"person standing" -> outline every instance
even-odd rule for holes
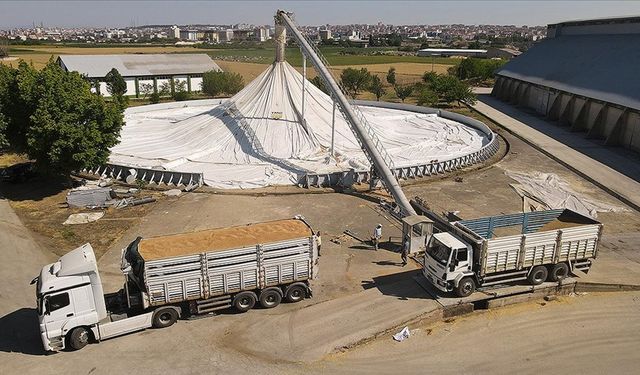
[[[373,232],[373,236],[372,239],[374,246],[374,250],[376,250],[376,252],[379,248],[379,244],[380,240],[382,237],[382,224],[377,224]]]
[[[321,248],[322,242],[321,233],[319,230],[316,234],[316,240],[318,253],[318,257],[322,256],[321,255]]]
[[[410,241],[408,237],[406,237],[401,251],[402,267],[406,266],[407,265],[407,261],[410,248]]]

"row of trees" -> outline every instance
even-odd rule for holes
[[[227,95],[232,95],[240,91],[244,86],[244,82],[241,74],[218,71],[210,71],[203,74],[202,91],[208,95],[212,96]],[[192,96],[188,89],[187,82],[183,80],[170,79],[164,82],[156,89],[153,83],[145,83],[141,84],[139,89],[143,99],[149,98],[151,103],[158,103],[162,97],[170,97],[174,100],[179,101],[190,100]],[[126,96],[127,86],[125,80],[120,74],[117,69],[113,68],[105,77],[104,81],[107,83],[107,90],[111,96],[113,101],[117,102],[125,109],[128,104],[128,97]],[[97,81],[92,84],[97,85]]]
[[[110,148],[117,144],[120,132],[123,125],[123,104],[120,100],[107,101],[100,95],[92,93],[90,84],[78,72],[65,72],[53,59],[40,71],[21,61],[17,68],[0,64],[0,141],[12,151],[25,154],[35,162],[36,168],[46,174],[65,174],[71,171],[92,167],[106,163]],[[119,90],[110,85],[108,89]]]
[[[398,84],[395,68],[391,67],[386,75],[387,84],[391,85],[396,96],[403,102],[412,95],[416,96],[419,105],[438,105],[456,102],[460,103],[465,102],[474,103],[476,98],[469,85],[453,75],[443,75],[432,72],[425,73],[421,82],[413,84]],[[379,76],[371,73],[365,68],[358,69],[348,68],[342,71],[340,78],[341,84],[347,93],[354,99],[362,92],[366,90],[375,95],[377,100],[386,94],[385,86]],[[326,91],[318,76],[311,80],[315,85]]]

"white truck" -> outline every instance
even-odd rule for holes
[[[504,284],[524,280],[537,286],[546,280],[557,281],[566,278],[571,270],[576,269],[588,272],[591,266],[591,260],[596,258],[603,225],[596,221],[567,209],[552,210],[496,216],[445,223],[442,232],[430,235],[424,258],[423,274],[432,285],[442,292],[453,292],[460,297],[470,296],[478,287]]]
[[[163,328],[173,325],[178,318],[204,314],[232,307],[244,313],[259,303],[264,308],[274,308],[284,299],[289,302],[297,302],[312,295],[309,282],[317,273],[317,248],[316,237],[311,228],[301,216],[291,219],[142,239],[138,238],[123,250],[121,269],[125,277],[124,288],[118,292],[104,295],[93,249],[88,243],[61,257],[57,262],[45,266],[32,283],[37,283],[37,306],[41,337],[45,350],[56,351],[69,347],[76,350],[84,347],[91,341],[99,341],[150,327]]]

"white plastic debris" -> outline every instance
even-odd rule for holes
[[[167,196],[178,197],[182,194],[182,191],[179,189],[173,189],[165,191],[162,193]]]
[[[64,225],[70,225],[85,224],[96,221],[104,216],[104,212],[94,212],[90,213],[83,213],[71,214],[63,224]]]
[[[410,331],[408,327],[406,325],[402,330],[394,335],[393,338],[396,341],[401,342],[409,338],[410,336]]]
[[[523,199],[523,211],[525,212],[549,209],[567,208],[584,215],[596,218],[598,212],[616,212],[627,211],[624,207],[606,203],[606,202],[589,197],[576,191],[571,187],[570,183],[557,175],[552,173],[535,172],[521,173],[506,171],[507,176],[517,181],[520,184],[509,184]]]

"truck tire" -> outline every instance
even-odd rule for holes
[[[176,322],[178,318],[178,314],[176,310],[172,308],[163,308],[156,311],[153,316],[152,324],[154,328],[164,328],[168,327],[172,325]]]
[[[550,268],[548,277],[549,281],[556,282],[560,281],[568,277],[569,273],[569,268],[567,264],[565,263],[559,263],[554,265]]]
[[[74,350],[79,350],[85,347],[89,343],[90,339],[90,333],[86,328],[82,327],[77,327],[71,331],[68,341],[70,347]]]
[[[279,305],[282,299],[282,295],[280,290],[276,288],[270,288],[263,290],[260,294],[259,300],[262,307],[268,309],[273,308]]]
[[[548,269],[544,266],[535,266],[531,271],[527,277],[528,282],[533,285],[539,285],[543,283],[547,278],[548,274]]]
[[[307,286],[301,283],[291,284],[286,290],[285,295],[286,300],[291,303],[295,303],[301,301],[306,297],[307,293]]]
[[[455,294],[459,297],[467,297],[474,293],[476,288],[475,281],[470,277],[466,277],[461,280],[460,281],[458,285],[455,289]]]
[[[248,311],[254,307],[257,299],[255,293],[251,292],[241,292],[234,297],[233,301],[233,305],[237,311],[243,313]]]

